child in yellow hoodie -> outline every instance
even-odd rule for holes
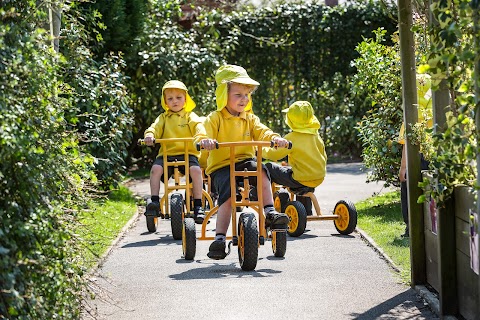
[[[315,188],[323,182],[326,172],[327,155],[326,155],[324,143],[318,132],[320,124],[314,113],[313,109],[310,103],[306,101],[296,101],[287,108],[281,111],[285,114],[285,122],[292,131],[283,137],[293,143],[292,149],[264,149],[264,158],[276,161],[288,156],[288,166],[281,166],[272,162],[266,164],[273,182],[294,189]],[[307,196],[301,199],[307,210],[307,214],[311,214],[311,200]]]
[[[418,103],[418,123],[424,123],[425,127],[431,129],[433,126],[432,103],[431,78],[428,74],[417,74],[416,77],[417,97]],[[409,226],[408,203],[407,174],[407,167],[405,139],[405,124],[403,121],[400,130],[398,142],[402,145],[402,152],[401,163],[399,173],[399,180],[401,183],[401,206],[403,218],[406,225],[405,232],[400,236],[405,237],[409,237]],[[429,170],[429,162],[424,157],[422,153],[420,153],[420,162],[421,170]]]
[[[144,140],[146,145],[154,145],[156,139],[181,138],[191,138],[199,132],[204,132],[204,130],[201,118],[192,111],[196,105],[188,93],[188,89],[182,81],[172,80],[165,83],[162,90],[161,104],[165,112],[159,115],[153,124],[144,132]],[[205,217],[204,209],[202,206],[202,199],[203,179],[201,170],[198,159],[200,155],[192,143],[189,149],[189,157],[190,175],[192,180],[194,204],[194,219],[196,223],[202,224]],[[163,151],[161,147],[158,154],[151,169],[150,177],[151,201],[147,206],[146,215],[159,216],[160,212],[159,197],[160,185],[160,181],[163,181],[164,168],[163,161]],[[178,143],[166,145],[168,157],[168,161],[184,161],[184,142],[178,142]],[[170,168],[168,174],[170,177],[173,173],[173,168]],[[180,167],[180,171],[185,173],[184,167]]]
[[[217,70],[215,77],[217,86],[216,91],[217,110],[210,113],[204,123],[206,134],[200,134],[195,137],[196,141],[200,143],[203,148],[210,151],[207,162],[206,173],[211,176],[216,191],[217,189],[219,207],[217,215],[215,239],[209,248],[208,258],[217,259],[224,259],[226,255],[226,234],[231,221],[230,180],[229,162],[230,154],[229,148],[223,148],[215,149],[216,142],[255,141],[275,141],[279,148],[288,146],[288,141],[261,123],[259,118],[251,112],[252,107],[251,94],[260,83],[251,79],[244,68],[234,65],[224,65]],[[268,173],[264,166],[262,175],[263,183],[263,202],[267,225],[286,229],[289,219],[285,214],[276,212],[273,206],[273,200]],[[241,171],[246,168],[248,170],[256,170],[255,148],[250,146],[236,148],[236,170]]]

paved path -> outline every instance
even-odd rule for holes
[[[182,259],[181,240],[172,240],[169,221],[162,220],[156,233],[148,233],[143,215],[139,215],[136,221],[115,246],[97,274],[95,287],[100,297],[90,303],[99,319],[259,319],[263,318],[276,319],[438,319],[417,295],[416,291],[398,282],[398,277],[388,264],[356,233],[344,237],[337,233],[331,221],[308,221],[306,233],[299,238],[289,238],[285,258],[275,258],[272,253],[270,241],[259,248],[259,259],[256,270],[246,273],[239,268],[236,247],[232,247],[232,253],[224,260],[215,261],[208,259],[206,255],[210,241],[197,241],[197,252],[194,262]],[[331,212],[338,200],[345,199],[356,202],[383,191],[381,185],[365,183],[365,174],[361,169],[361,164],[329,164],[326,180],[316,191],[323,213]],[[139,195],[148,196],[148,181],[138,181],[129,187]]]

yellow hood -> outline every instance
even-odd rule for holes
[[[287,108],[281,111],[286,113],[285,123],[289,126],[292,131],[297,132],[317,135],[320,124],[314,113],[313,109],[310,103],[306,101],[296,101]]]
[[[256,86],[261,85],[256,80],[251,79],[244,68],[236,65],[224,65],[217,70],[215,77],[216,82],[217,86],[215,93],[216,97],[217,110],[221,110],[227,105],[228,97],[228,83],[233,82],[243,84]],[[245,109],[246,113],[252,109],[252,102],[251,95],[249,95],[249,101]]]
[[[187,112],[191,112],[196,106],[195,102],[192,99],[188,93],[188,90],[186,86],[183,82],[176,80],[173,80],[166,82],[162,89],[162,91],[161,104],[164,110],[168,111],[169,109],[165,102],[164,97],[164,93],[165,89],[180,89],[185,91],[186,95],[186,101],[184,106],[184,110]]]

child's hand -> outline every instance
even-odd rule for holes
[[[200,141],[200,144],[203,149],[210,151],[216,148],[217,142],[216,140],[212,139],[204,139]]]
[[[276,145],[276,147],[280,148],[284,148],[288,147],[289,143],[289,141],[283,138],[279,137],[277,137],[273,138],[273,140]]]
[[[148,146],[153,146],[155,143],[155,138],[151,136],[148,136],[144,138],[144,143]]]

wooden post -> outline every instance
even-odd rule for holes
[[[50,33],[52,40],[52,46],[56,52],[59,52],[59,38],[61,26],[61,9],[56,6],[55,4],[51,4],[49,7],[49,17],[50,29]]]
[[[475,106],[475,118],[476,130],[477,146],[478,144],[478,140],[480,136],[480,83],[479,85],[480,77],[480,56],[475,56],[474,74]],[[480,36],[479,38],[480,27],[478,3],[477,6],[473,11],[474,37],[475,48],[479,48],[480,44]],[[480,189],[478,189],[477,192],[476,210],[478,222],[480,219]],[[477,185],[480,186],[480,154],[477,154]],[[480,305],[480,275],[478,278],[478,288],[479,292],[478,305]],[[477,257],[480,261],[480,244],[477,249]],[[480,223],[478,223],[477,230],[477,234],[480,235]]]
[[[438,261],[439,292],[440,315],[456,315],[458,311],[456,263],[455,210],[454,199],[451,198],[445,202],[445,207],[436,207],[437,217]],[[446,118],[445,114],[449,107],[450,103],[449,92],[445,80],[442,80],[438,90],[433,92],[432,98],[434,127],[434,132],[443,132],[446,127]],[[439,174],[438,172],[436,184],[438,185]]]
[[[414,40],[412,30],[412,5],[411,0],[398,0],[399,33],[400,39],[400,46],[402,86],[402,95],[404,110],[404,118],[406,137],[407,173],[408,205],[410,237],[411,269],[411,286],[426,284],[426,261],[425,246],[423,208],[417,201],[422,192],[418,185],[421,179],[419,149],[419,146],[411,143],[412,126],[417,122],[418,116],[417,104],[416,75]]]

